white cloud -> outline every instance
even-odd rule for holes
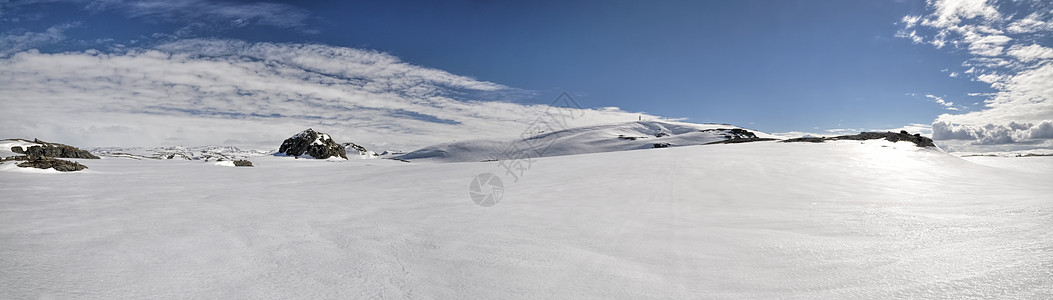
[[[1046,139],[1053,139],[1053,121],[1046,120],[1037,124],[1011,122],[1005,125],[994,124],[972,125],[955,124],[943,121],[937,121],[932,124],[933,140],[961,140],[970,141],[974,145],[995,145],[1021,143],[1041,143]]]
[[[0,60],[0,104],[5,115],[0,120],[0,136],[44,139],[87,146],[141,146],[224,144],[274,147],[289,135],[309,127],[333,134],[338,139],[359,143],[378,150],[394,149],[405,150],[453,140],[517,136],[542,114],[549,106],[478,100],[475,95],[485,94],[504,99],[524,93],[515,89],[435,69],[408,64],[391,55],[374,51],[306,44],[253,43],[225,40],[184,40],[148,49],[135,49],[120,53],[93,51],[62,53],[21,52]],[[634,121],[641,115],[647,119],[654,116],[611,109],[576,111],[584,116],[571,120],[569,126]]]
[[[990,6],[987,0],[939,0],[933,1],[929,0],[929,5],[935,8],[934,13],[930,15],[931,17],[924,19],[933,26],[940,27],[949,27],[958,25],[964,19],[971,19],[980,18],[986,20],[995,20],[999,19],[1001,15],[994,7]]]
[[[52,26],[43,32],[24,32],[19,34],[11,33],[0,34],[0,57],[5,57],[17,52],[19,52],[56,43],[66,39],[65,31],[71,28],[79,26],[79,23],[66,23],[64,24]]]
[[[967,34],[965,40],[965,42],[969,44],[970,53],[983,56],[1000,56],[1004,49],[1003,45],[1007,43],[1012,39],[1008,37],[1000,35],[992,35],[982,36],[971,34]]]
[[[1053,59],[1053,48],[1050,48],[1035,44],[1027,46],[1019,45],[1015,45],[1010,48],[1007,53],[1009,55],[1024,62],[1032,62],[1038,60],[1044,60]]]
[[[933,101],[945,107],[945,109],[952,110],[958,110],[958,108],[954,107],[954,103],[949,101],[945,101],[942,97],[935,96],[935,95],[928,94],[924,96],[931,99],[933,99]]]
[[[933,129],[933,138],[937,140],[975,140],[974,144],[982,145],[999,144],[1009,144],[1015,142],[1011,134],[1016,131],[1006,126],[991,124],[987,124],[982,126],[962,125],[953,124],[946,122],[935,122],[932,127]]]
[[[973,70],[976,71],[972,74],[977,74],[981,75],[992,70],[997,70],[1003,68],[1010,68],[1011,66],[1010,60],[997,57],[973,57],[963,63],[963,66],[968,66],[972,68],[980,67],[981,69]]]
[[[934,46],[953,45],[957,48],[965,48],[974,56],[962,64],[970,68],[962,73],[974,80],[987,83],[998,92],[987,96],[982,110],[956,114],[945,114],[938,116],[933,125],[934,139],[972,139],[971,144],[982,144],[989,145],[1015,143],[1035,145],[1048,145],[1053,144],[1039,139],[1047,139],[1041,126],[1053,117],[1053,49],[1039,43],[1053,33],[1053,27],[1049,26],[1048,15],[1053,12],[1053,2],[1045,1],[1006,4],[997,1],[977,0],[937,0],[928,2],[929,14],[921,16],[919,21],[908,27],[905,16],[903,31],[908,29]],[[1016,8],[1026,6],[1031,12],[1012,11],[1005,13],[1000,12],[1000,6]],[[1031,124],[1038,124],[1035,130],[1040,134],[1030,135]],[[949,107],[943,99],[933,96],[934,101]],[[904,36],[896,35],[916,41],[911,35]],[[1028,129],[1021,129],[1021,124],[1028,124]]]
[[[984,74],[977,76],[977,80],[988,83],[992,83],[992,84],[1000,82],[1006,77],[1001,75],[995,74]]]
[[[1053,26],[1049,23],[1041,20],[1042,16],[1039,12],[1035,12],[1022,19],[1018,19],[1007,26],[1007,32],[1016,34],[1023,33],[1029,33],[1053,30]]]
[[[1053,121],[1046,120],[1034,126],[1029,129],[1029,137],[1032,139],[1053,139]]]
[[[904,30],[899,31],[901,32],[897,32],[896,37],[904,38],[908,38],[912,40],[912,42],[916,44],[920,44],[924,42],[924,39],[920,36],[918,35],[916,30],[911,30],[909,33]]]
[[[932,124],[933,138],[939,140],[974,140],[976,137],[972,130],[967,129],[965,125],[957,125],[945,122],[936,122]]]
[[[909,16],[904,16],[901,20],[901,21],[905,28],[909,29],[917,25],[917,23],[921,20],[921,16],[915,16],[907,15]]]

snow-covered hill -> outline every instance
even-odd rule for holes
[[[40,174],[0,171],[0,294],[5,298],[391,298],[488,299],[515,298],[678,298],[816,298],[839,299],[882,298],[991,298],[1046,299],[1053,297],[1053,202],[1049,168],[1002,168],[1003,162],[1026,159],[1029,166],[1053,166],[1053,157],[960,157],[906,143],[871,140],[816,143],[756,143],[726,144],[538,158],[514,179],[497,163],[405,163],[392,160],[300,160],[270,156],[253,157],[255,168],[223,168],[195,161],[112,158],[84,161],[91,169],[71,174]],[[470,196],[471,181],[482,173],[493,173],[504,180],[503,199],[493,207],[479,207]]]
[[[523,156],[536,157],[545,157],[593,153],[699,145],[734,140],[765,139],[776,138],[772,135],[725,124],[700,124],[665,121],[640,121],[633,122],[580,127],[548,132],[527,133],[517,139],[497,140],[476,140],[458,141],[426,147],[394,158],[413,161],[474,162],[500,159],[519,158]]]

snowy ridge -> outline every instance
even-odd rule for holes
[[[393,157],[397,159],[451,162],[485,161],[504,158],[512,152],[521,152],[540,157],[545,157],[645,149],[698,145],[720,142],[736,139],[748,139],[750,136],[761,139],[777,138],[772,135],[725,124],[700,124],[664,121],[638,121],[634,122],[579,127],[527,136],[520,139],[498,140],[478,140],[458,141],[431,146]]]

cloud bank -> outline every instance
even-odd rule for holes
[[[150,146],[224,144],[254,147],[275,147],[283,139],[307,127],[333,134],[337,139],[364,144],[375,150],[407,150],[452,140],[517,136],[549,107],[494,101],[524,93],[520,90],[435,69],[413,65],[381,52],[313,44],[251,43],[236,40],[192,39],[165,43],[152,48],[110,53],[94,50],[61,53],[19,52],[0,60],[0,112],[0,137],[35,137],[86,146]],[[572,120],[572,126],[637,120],[639,114],[606,109],[579,111],[583,117]],[[476,95],[488,95],[491,99],[477,99]]]
[[[1053,137],[1047,134],[1053,115],[1053,48],[1048,47],[1053,29],[1053,2],[1043,1],[933,0],[927,3],[928,15],[908,15],[901,20],[902,28],[897,35],[919,44],[926,44],[939,48],[947,47],[965,51],[973,56],[962,64],[963,71],[957,75],[990,84],[998,92],[986,99],[984,109],[960,114],[951,113],[940,115],[933,124],[933,139],[950,141],[960,149],[966,149],[970,145],[1018,145],[1022,147],[1052,147]],[[933,96],[934,100],[948,107],[954,106]]]

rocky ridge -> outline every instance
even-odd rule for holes
[[[784,140],[781,142],[810,142],[817,143],[834,140],[860,140],[883,139],[893,142],[904,141],[913,143],[918,147],[936,147],[932,140],[919,134],[911,134],[906,131],[900,131],[899,133],[887,132],[861,132],[860,134],[852,135],[847,135],[832,137],[803,137]]]
[[[59,159],[60,158],[89,159],[99,159],[99,157],[94,155],[87,151],[71,146],[63,144],[45,142],[38,139],[31,141],[23,139],[12,139],[3,141],[12,142],[20,145],[10,147],[11,152],[20,155],[5,157],[0,160],[5,161],[23,161],[16,166],[27,168],[52,169],[62,172],[70,172],[83,170],[87,168],[85,165],[71,161]]]

